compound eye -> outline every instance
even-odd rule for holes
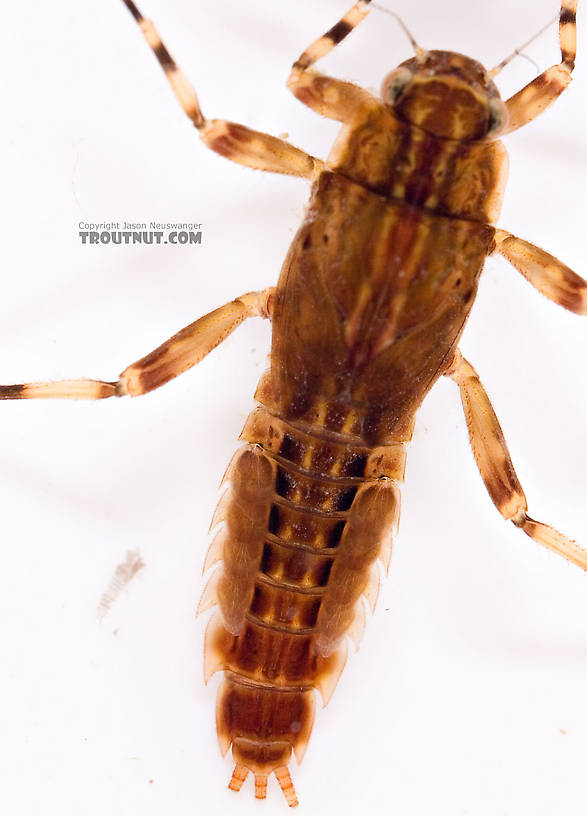
[[[403,67],[399,67],[388,74],[385,78],[382,84],[382,97],[384,102],[389,105],[394,105],[396,101],[402,93],[405,88],[411,80],[413,76],[412,72],[407,68]]]
[[[488,109],[489,111],[489,119],[487,136],[493,136],[499,133],[503,129],[507,122],[508,118],[508,112],[506,107],[502,100],[498,99],[493,99],[489,101]]]

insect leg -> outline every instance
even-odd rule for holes
[[[566,88],[570,83],[576,55],[576,18],[577,0],[562,0],[559,21],[559,36],[561,51],[561,62],[549,68],[505,102],[509,113],[509,123],[506,129],[500,136],[510,133],[531,121],[550,106]]]
[[[494,252],[499,252],[539,291],[549,299],[569,310],[581,315],[587,315],[587,282],[553,256],[538,247],[498,228],[495,233],[496,247]]]
[[[180,69],[162,41],[156,29],[151,21],[143,17],[133,0],[123,0],[138,25],[160,64],[182,108],[198,130],[202,139],[209,148],[231,160],[251,168],[303,177],[311,179],[322,167],[322,162],[283,140],[264,133],[252,130],[242,125],[222,120],[206,120],[201,110],[196,93],[186,76]]]
[[[319,59],[325,56],[349,34],[369,13],[371,0],[358,0],[348,12],[332,27],[324,34],[312,43],[302,54],[293,66],[305,71]]]
[[[114,396],[139,396],[155,389],[197,364],[247,318],[254,316],[271,317],[274,288],[269,288],[259,292],[248,293],[214,310],[183,329],[145,357],[127,367],[116,382],[109,382],[86,379],[66,380],[55,382],[39,382],[0,386],[0,399],[28,399],[53,398],[98,400]]]
[[[310,69],[315,62],[326,55],[350,33],[368,15],[370,0],[359,0],[331,29],[311,44],[293,65],[286,85],[299,100],[323,116],[340,121],[348,121],[357,109],[373,102],[373,97],[365,90],[352,84],[326,76]]]
[[[531,519],[527,514],[527,500],[514,468],[501,427],[487,394],[475,370],[457,350],[450,368],[445,374],[455,381],[459,387],[471,445],[479,471],[492,500],[504,519],[510,520],[536,542],[556,552],[587,571],[587,550],[549,526]]]

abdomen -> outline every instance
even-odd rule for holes
[[[204,607],[217,600],[220,608],[207,627],[205,654],[207,677],[220,668],[226,671],[217,701],[217,728],[222,753],[231,747],[240,775],[250,769],[260,781],[262,796],[267,774],[286,769],[293,749],[299,762],[305,751],[313,724],[316,689],[325,704],[330,699],[347,657],[346,635],[358,642],[365,620],[365,598],[374,605],[379,585],[379,560],[388,568],[393,527],[398,522],[400,505],[399,483],[403,478],[405,462],[404,439],[376,449],[365,444],[361,438],[329,429],[325,422],[311,426],[287,422],[261,405],[249,416],[241,437],[249,443],[236,454],[227,474],[231,485],[219,505],[214,521],[225,524],[213,543],[207,565],[219,558],[223,561],[204,597]]]

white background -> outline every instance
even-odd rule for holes
[[[255,804],[249,781],[238,798],[225,790],[233,764],[220,758],[215,740],[214,703],[217,678],[204,688],[201,669],[204,622],[193,620],[217,487],[247,413],[268,351],[269,325],[252,320],[190,373],[145,398],[97,403],[2,402],[0,432],[0,491],[2,559],[0,578],[0,802],[10,816],[126,814],[283,813],[285,805],[272,780],[266,805]],[[109,379],[181,327],[244,291],[271,285],[303,213],[307,183],[246,170],[207,151],[181,112],[123,3],[35,2],[3,10],[2,270],[0,308],[0,382],[84,376]],[[319,714],[306,759],[293,773],[304,812],[454,816],[584,814],[587,746],[587,586],[585,574],[537,546],[498,517],[475,470],[455,385],[441,381],[422,407],[408,462],[400,535],[375,617],[370,620],[359,655],[350,659],[330,706]],[[491,394],[533,514],[586,543],[586,322],[545,301],[505,262],[489,260],[462,347]],[[346,2],[150,0],[143,6],[194,83],[207,117],[225,117],[289,139],[315,155],[325,156],[337,128],[291,98],[284,86],[291,61],[346,10]],[[557,254],[584,276],[587,163],[587,28],[581,7],[579,58],[573,86],[548,114],[507,141],[513,165],[501,225]],[[424,47],[459,49],[492,67],[557,13],[556,1],[398,0],[393,4]],[[376,11],[324,64],[324,69],[372,88],[411,52],[395,20]],[[78,221],[127,220],[202,221],[201,247],[87,247],[79,243]],[[117,563],[138,546],[147,566],[100,624],[95,609]],[[535,76],[533,65],[519,58],[498,79],[505,96]],[[558,60],[555,26],[528,50],[542,70]]]

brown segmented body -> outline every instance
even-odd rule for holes
[[[307,215],[290,248],[274,295],[271,363],[255,395],[260,405],[250,417],[241,436],[250,444],[232,462],[227,475],[232,483],[213,521],[226,523],[214,544],[208,563],[224,559],[203,599],[204,608],[216,599],[221,610],[210,620],[206,640],[206,677],[218,669],[227,671],[217,703],[217,728],[223,752],[231,745],[235,763],[261,777],[288,765],[292,747],[299,761],[304,754],[314,718],[313,688],[328,702],[346,660],[345,635],[361,629],[364,593],[373,596],[372,584],[378,582],[377,559],[388,563],[389,538],[400,515],[399,485],[404,476],[405,444],[410,440],[416,411],[432,384],[448,368],[475,295],[484,259],[492,247],[494,229],[488,224],[498,215],[506,168],[506,153],[499,142],[464,143],[440,139],[410,126],[376,99],[343,129],[324,170],[314,183]],[[465,72],[482,69],[459,55],[440,54],[440,60]]]

